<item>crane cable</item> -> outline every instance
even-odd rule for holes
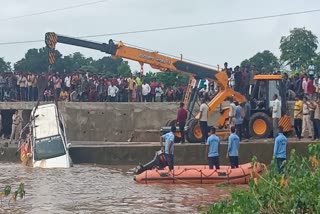
[[[315,9],[313,10],[309,10],[297,12],[294,12],[279,14],[263,16],[247,18],[238,19],[221,21],[214,22],[204,23],[189,25],[185,25],[169,27],[157,28],[141,30],[130,31],[118,32],[102,34],[90,35],[75,37],[80,39],[85,38],[93,38],[110,36],[117,35],[137,34],[140,33],[154,32],[172,30],[189,28],[202,27],[207,26],[224,24],[242,22],[265,19],[281,17],[297,15],[312,13],[320,12],[320,9]],[[43,39],[39,39],[37,40],[16,41],[12,42],[4,42],[0,43],[0,45],[8,45],[21,44],[32,43],[43,42]]]

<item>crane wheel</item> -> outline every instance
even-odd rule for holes
[[[197,119],[192,119],[188,121],[187,120],[188,131],[186,137],[187,141],[191,143],[200,143],[202,140],[202,134],[199,122]]]
[[[252,137],[259,138],[267,138],[271,135],[272,131],[272,125],[270,119],[270,118],[266,113],[262,112],[257,112],[259,113],[254,113],[251,117],[249,123],[249,132]]]

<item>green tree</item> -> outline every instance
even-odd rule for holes
[[[313,63],[315,67],[315,74],[316,74],[320,75],[320,54],[319,52],[315,58],[314,57]]]
[[[317,55],[316,52],[318,45],[318,41],[316,36],[310,31],[303,28],[295,28],[290,31],[290,36],[283,36],[280,41],[280,45],[281,55],[280,59],[284,61],[289,65],[290,65],[291,69],[298,69],[302,68],[306,69],[308,66]]]
[[[128,63],[128,61],[123,61],[119,64],[121,65],[118,65],[117,70],[118,74],[125,77],[130,77],[131,73],[131,71],[130,67]]]
[[[63,58],[63,62],[64,68],[67,73],[80,70],[96,73],[94,72],[97,72],[97,69],[93,68],[94,66],[95,61],[91,57],[87,58],[82,54],[80,52],[76,52],[72,54],[64,57]]]
[[[36,49],[29,49],[25,55],[25,57],[18,61],[14,64],[14,69],[17,70],[25,72],[46,72],[48,69],[49,63],[48,50],[45,46],[44,48]],[[60,52],[56,51],[55,55],[56,59],[55,63],[53,67],[55,71],[62,71],[64,68],[62,61],[62,56]]]
[[[94,61],[94,65],[97,69],[100,74],[103,74],[109,76],[118,76],[120,75],[128,77],[131,73],[131,70],[129,66],[127,61],[123,61],[123,59],[121,58],[115,58],[115,59],[111,57],[104,57],[100,59],[98,59],[95,63]]]
[[[250,67],[251,65],[251,64],[250,60],[246,59],[245,60],[241,62],[240,66],[243,67]]]
[[[11,64],[10,62],[6,62],[3,58],[0,57],[0,72],[6,72],[11,71]]]
[[[268,50],[264,50],[263,52],[259,52],[249,59],[244,60],[241,64],[241,66],[250,67],[248,66],[254,65],[258,72],[269,73],[273,71],[275,67],[276,68],[279,68],[279,62],[277,58],[273,53]]]
[[[153,80],[154,79],[157,81],[161,81],[164,85],[165,87],[172,86],[176,83],[178,83],[178,85],[186,85],[188,84],[189,76],[184,74],[180,74],[180,73],[174,71],[158,72],[150,72],[150,71],[142,78],[147,82],[149,82]]]
[[[84,71],[90,73],[97,74],[98,72],[97,68],[95,66],[91,65],[83,65],[85,66],[81,66],[79,70]]]

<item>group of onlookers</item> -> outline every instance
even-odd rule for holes
[[[278,74],[283,75],[283,83],[285,87],[288,100],[294,100],[296,95],[305,94],[311,95],[320,93],[320,79],[318,75],[315,75],[314,71],[309,70],[297,73],[290,77],[286,72],[282,73],[279,71],[274,72],[271,74]],[[233,69],[228,67],[228,63],[225,63],[223,70],[227,72],[229,80],[229,86],[233,88],[234,90],[239,92],[246,96],[250,93],[255,82],[254,79],[254,75],[262,73],[261,71],[257,71],[254,65],[249,67],[243,66],[237,66]]]
[[[172,86],[166,86],[160,81],[153,79],[149,82],[146,81],[139,75],[134,76],[132,75],[128,78],[120,76],[109,77],[101,75],[95,75],[82,72],[75,72],[68,74],[64,74],[56,73],[52,75],[45,73],[38,74],[36,73],[9,72],[0,75],[0,101],[36,101],[37,99],[48,101],[58,100],[63,101],[78,101],[101,102],[152,102],[175,101],[181,101],[186,87],[176,83]]]
[[[319,140],[320,138],[320,97],[318,96],[298,96],[297,94],[296,98],[294,110],[294,127],[296,132],[296,136],[299,141],[302,137],[307,137],[311,138],[315,140]]]

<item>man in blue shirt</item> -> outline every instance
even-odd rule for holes
[[[233,125],[231,128],[231,133],[229,137],[228,138],[228,144],[227,159],[229,156],[229,160],[230,162],[231,168],[238,168],[239,166],[239,162],[238,158],[239,154],[240,139],[239,139],[238,135],[235,134],[235,128]]]
[[[174,150],[174,133],[176,132],[176,128],[177,127],[173,126],[171,127],[171,131],[165,134],[160,137],[160,144],[162,148],[164,146],[164,150],[166,160],[170,171],[173,170],[174,166],[174,158],[173,154]],[[163,140],[165,141],[165,145],[164,145],[163,144]]]
[[[211,130],[211,134],[207,140],[206,147],[206,156],[208,156],[209,169],[213,169],[213,167],[214,165],[216,169],[220,169],[219,160],[219,150],[220,140],[218,136],[215,135],[216,131],[215,127],[212,127]]]
[[[279,172],[281,173],[283,169],[283,161],[287,160],[286,159],[287,140],[287,139],[283,134],[283,128],[284,127],[280,126],[278,128],[278,135],[275,139],[274,149],[273,154],[276,158],[277,160],[277,164]]]

